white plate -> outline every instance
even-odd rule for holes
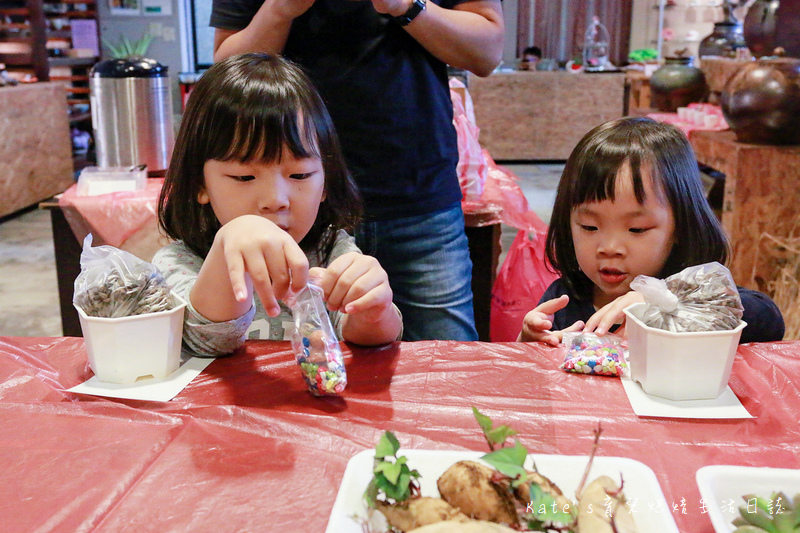
[[[589,481],[601,475],[607,475],[617,481],[623,476],[624,482],[624,493],[633,506],[634,518],[639,531],[651,533],[679,533],[654,472],[641,462],[626,458],[597,456],[594,461],[589,477]],[[362,533],[361,525],[353,519],[354,516],[365,517],[367,511],[363,498],[364,492],[372,477],[374,450],[365,450],[352,457],[348,463],[329,520],[326,533]],[[439,497],[436,486],[437,479],[453,464],[461,460],[478,460],[484,453],[479,452],[402,449],[397,454],[407,456],[409,467],[421,473],[420,483],[422,496]],[[585,468],[588,456],[529,455],[530,467],[534,461],[539,472],[553,481],[572,500]]]
[[[700,467],[696,474],[696,480],[713,526],[717,533],[732,533],[735,529],[731,522],[739,515],[738,508],[746,503],[743,499],[744,495],[752,494],[767,498],[774,492],[783,491],[790,499],[800,492],[800,470],[720,465]]]

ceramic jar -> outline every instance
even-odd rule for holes
[[[800,57],[800,0],[756,0],[748,9],[744,22],[743,32],[746,43],[752,55],[758,58],[771,55],[778,46],[784,48],[787,54],[794,57]]]
[[[736,58],[738,48],[744,48],[747,46],[744,38],[742,25],[737,22],[719,22],[714,24],[714,31],[700,42],[698,54],[701,58],[705,56],[714,56]]]
[[[800,59],[788,58],[771,58],[758,60],[741,67],[726,84],[721,97],[722,110],[726,120],[740,142],[777,145],[800,144]]]
[[[650,79],[651,97],[651,102],[658,110],[666,112],[676,112],[679,107],[685,107],[690,103],[702,101],[708,93],[708,88],[704,74],[701,70],[693,66],[693,61],[691,57],[666,57],[664,65],[654,72]]]

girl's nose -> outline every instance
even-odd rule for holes
[[[613,257],[614,256],[624,256],[626,248],[623,239],[611,234],[608,238],[602,240],[602,241],[598,247],[598,253],[601,255]]]
[[[258,192],[258,204],[260,212],[268,213],[280,211],[289,208],[289,201],[288,188],[282,178],[276,177],[275,178],[263,180],[263,183]]]

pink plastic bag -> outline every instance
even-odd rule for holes
[[[559,276],[548,269],[545,254],[546,225],[543,231],[530,232],[523,230],[518,231],[498,274],[492,289],[490,323],[490,338],[492,342],[512,342],[517,340],[525,314],[537,306],[540,298],[549,285]]]
[[[487,204],[502,206],[501,218],[504,223],[519,230],[500,269],[492,290],[490,322],[490,339],[494,342],[514,342],[520,332],[525,314],[537,306],[540,298],[549,285],[559,276],[548,268],[545,253],[545,243],[548,227],[534,211],[530,210],[526,199],[517,182],[518,178],[509,170],[497,165],[485,151],[489,169],[482,199]]]
[[[459,157],[456,169],[464,201],[472,202],[480,200],[486,179],[489,165],[478,140],[480,130],[476,124],[469,94],[462,84],[458,84],[455,80],[451,80],[451,98],[453,102],[454,114],[453,122],[456,130]],[[461,87],[467,101],[465,102],[458,91],[452,89]]]

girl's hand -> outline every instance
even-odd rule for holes
[[[347,315],[343,331],[345,340],[359,344],[372,345],[394,341],[400,331],[401,321],[392,304],[393,293],[388,282],[388,276],[375,258],[355,252],[350,252],[338,257],[326,268],[313,268],[309,270],[309,277],[323,289],[329,310],[342,311]]]
[[[292,290],[299,291],[306,285],[308,277],[308,260],[299,246],[288,233],[266,218],[254,215],[245,215],[236,218],[224,225],[217,233],[206,263],[211,259],[221,257],[223,261],[234,297],[237,302],[247,302],[252,295],[253,290],[257,293],[268,315],[272,317],[277,316],[280,311],[278,300],[284,297],[291,283]]]
[[[517,340],[519,342],[527,342],[540,341],[555,346],[561,342],[564,331],[580,331],[585,324],[581,321],[577,321],[566,329],[558,331],[551,331],[553,314],[566,306],[570,298],[566,295],[562,295],[561,297],[542,303],[524,317],[522,329]]]
[[[379,311],[391,305],[393,294],[388,281],[388,276],[377,260],[373,257],[354,252],[349,252],[335,259],[326,269],[320,268],[311,268],[308,276],[322,288],[325,294],[328,308],[332,311],[341,311],[348,314],[357,314],[373,309]]]
[[[621,320],[622,324],[614,334],[624,336],[625,332],[625,315],[623,310],[630,305],[637,303],[644,302],[643,296],[639,293],[635,291],[631,291],[617,298],[613,301],[603,307],[590,317],[585,326],[584,331],[589,332],[594,332],[600,335],[606,334],[610,328]]]

